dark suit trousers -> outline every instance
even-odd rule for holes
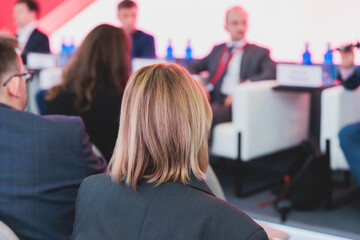
[[[213,113],[213,117],[212,128],[219,123],[228,122],[232,121],[232,111],[231,106],[225,107],[223,104],[213,103],[212,102],[211,107]]]
[[[209,142],[209,146],[211,146],[212,141],[213,137],[213,130],[216,125],[224,122],[228,122],[232,121],[232,109],[231,105],[227,107],[226,108],[223,104],[215,103],[211,103],[211,107],[213,114],[213,119],[211,127]]]

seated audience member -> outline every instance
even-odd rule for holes
[[[351,171],[357,182],[360,186],[360,123],[356,123],[345,127],[340,131],[339,135],[340,145],[343,151]],[[345,88],[349,89],[353,89],[357,88],[360,84],[360,72],[355,69],[354,60],[354,54],[353,49],[341,52],[342,62],[339,71],[339,78]]]
[[[17,34],[17,38],[19,42],[20,48],[22,52],[21,56],[24,63],[26,66],[27,53],[31,52],[44,53],[50,53],[49,42],[48,37],[43,33],[39,31],[36,27],[36,20],[39,14],[39,10],[38,6],[36,2],[32,0],[17,0],[14,6],[14,16],[16,23],[18,27]]]
[[[124,0],[118,4],[118,18],[122,25],[122,27],[129,36],[131,36],[132,41],[132,45],[131,58],[156,58],[155,48],[154,37],[141,31],[136,29],[137,11],[137,6],[135,2],[131,0]]]
[[[269,50],[247,42],[245,36],[248,27],[247,14],[243,8],[236,6],[227,11],[226,16],[225,29],[229,32],[231,39],[229,42],[218,45],[214,47],[208,56],[201,60],[193,63],[189,67],[190,73],[197,74],[203,71],[209,71],[209,78],[201,85],[210,99],[211,106],[214,116],[213,125],[223,122],[232,121],[231,107],[233,91],[236,85],[245,81],[253,81],[275,79],[276,71],[275,64],[270,57]]]
[[[342,60],[341,65],[339,69],[339,72],[338,77],[344,87],[348,89],[353,89],[357,88],[360,84],[360,73],[359,69],[356,69],[354,63],[354,52],[352,47],[351,49],[344,51],[340,52]]]
[[[263,229],[237,208],[215,197],[204,181],[205,173],[208,166],[208,150],[207,137],[212,117],[211,110],[206,98],[196,83],[184,69],[176,65],[152,65],[138,70],[131,78],[125,91],[121,111],[121,119],[117,142],[109,167],[110,173],[87,178],[82,184],[79,191],[73,237],[77,240],[86,239],[168,239],[208,239],[268,239]]]
[[[24,72],[22,60],[16,53],[15,48],[17,44],[16,39],[1,36],[0,41],[0,172],[0,220],[10,227],[20,239],[70,239],[73,227],[75,212],[75,202],[79,186],[83,178],[93,174],[102,173],[106,170],[106,162],[92,152],[92,146],[86,133],[80,117],[52,116],[42,117],[23,111],[27,103],[27,88],[26,83],[30,81],[32,76],[32,72]]]
[[[51,89],[47,98],[49,101],[47,105],[47,114],[54,114],[73,115],[82,117],[87,132],[90,136],[90,140],[97,146],[107,161],[109,161],[115,145],[119,123],[119,116],[121,103],[124,89],[130,73],[130,44],[127,36],[122,29],[109,25],[104,24],[98,26],[90,32],[83,42],[70,62],[65,67],[62,79],[62,84]]]

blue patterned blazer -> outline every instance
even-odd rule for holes
[[[15,110],[0,103],[0,221],[4,222],[22,239],[70,239],[73,227],[75,208],[75,202],[78,189],[83,178],[93,174],[104,172],[106,167],[105,161],[97,156],[92,151],[92,146],[86,133],[81,119],[77,117],[51,116],[42,117],[26,112]]]

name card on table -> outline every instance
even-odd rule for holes
[[[307,65],[285,64],[277,64],[277,79],[278,85],[283,86],[309,87],[320,87],[323,85],[322,74],[322,66]]]
[[[35,53],[31,52],[27,54],[27,68],[30,69],[35,70],[39,70],[47,68],[52,68],[57,66],[57,64],[58,56],[56,55],[40,53]]]

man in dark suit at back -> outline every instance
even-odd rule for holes
[[[209,71],[209,78],[204,82],[199,80],[210,101],[213,112],[213,125],[223,122],[231,121],[232,117],[231,113],[232,95],[235,86],[240,83],[246,81],[253,81],[275,79],[276,75],[275,64],[270,57],[269,50],[247,42],[245,38],[248,25],[247,14],[243,8],[236,6],[229,9],[226,14],[226,18],[225,29],[229,32],[231,39],[229,42],[218,45],[214,47],[208,56],[201,60],[193,63],[189,67],[190,73],[197,74],[203,71]]]
[[[155,48],[154,37],[141,31],[136,29],[137,13],[137,6],[135,2],[131,0],[123,0],[118,5],[118,18],[122,25],[122,28],[128,33],[132,40],[132,45],[131,58],[156,58]]]
[[[75,210],[75,202],[79,186],[83,179],[90,175],[105,172],[106,164],[104,160],[93,153],[91,144],[88,136],[85,132],[83,121],[79,117],[50,116],[42,117],[23,111],[27,103],[27,88],[26,83],[30,81],[32,76],[32,72],[24,72],[23,64],[20,57],[15,50],[17,42],[14,38],[0,36],[0,220],[6,224],[17,234],[20,239],[70,239],[72,233]]]
[[[19,42],[20,48],[22,52],[21,56],[23,61],[26,66],[27,63],[27,53],[31,52],[42,53],[50,53],[49,40],[47,36],[36,28],[36,21],[39,13],[39,9],[37,3],[32,0],[18,0],[14,6],[14,16],[16,23],[18,27],[17,32],[17,38]]]

